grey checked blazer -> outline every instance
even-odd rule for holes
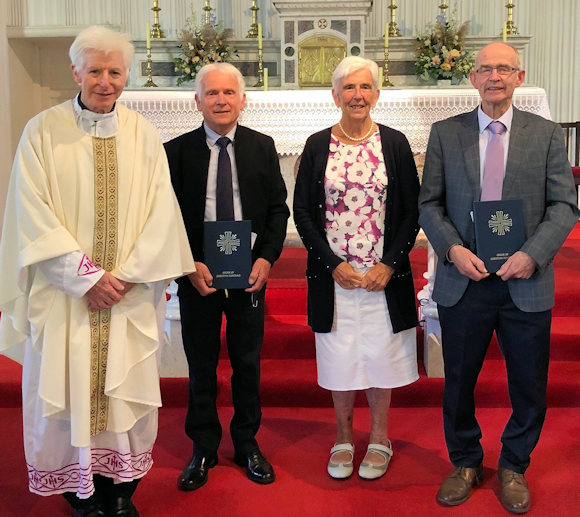
[[[521,249],[534,259],[538,267],[530,279],[508,279],[510,295],[518,308],[526,312],[536,312],[550,309],[554,303],[554,278],[552,260],[578,219],[574,182],[565,149],[562,130],[559,125],[536,115],[514,108],[506,170],[503,187],[503,199],[522,199],[525,224],[525,242]],[[460,243],[475,253],[474,231],[470,213],[473,202],[480,199],[479,128],[477,110],[435,123],[430,132],[422,184],[419,197],[420,223],[439,258],[433,294],[433,300],[445,307],[455,306],[465,292],[469,279],[459,273],[456,267],[445,259],[451,245]]]

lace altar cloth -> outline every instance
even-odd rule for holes
[[[240,117],[240,123],[274,138],[279,155],[300,155],[307,137],[317,131],[335,124],[339,120],[340,110],[334,104],[330,90],[277,90],[267,91],[254,90],[246,92],[246,106]],[[407,137],[414,153],[425,153],[431,124],[435,122],[476,108],[479,102],[478,91],[470,87],[453,87],[444,89],[438,88],[394,89],[382,90],[378,103],[371,113],[374,120],[402,131]],[[160,90],[152,88],[145,90],[125,90],[120,98],[122,103],[145,116],[159,131],[164,142],[199,126],[202,121],[201,113],[197,111],[193,90]],[[546,93],[542,88],[529,86],[516,89],[514,96],[514,105],[519,108],[551,119]]]

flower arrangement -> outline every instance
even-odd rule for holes
[[[181,33],[181,40],[179,46],[182,56],[174,59],[175,65],[175,71],[181,73],[177,80],[177,85],[194,80],[201,67],[206,64],[216,62],[229,62],[233,56],[238,57],[237,50],[230,47],[227,40],[233,37],[233,29],[223,29],[212,16],[209,23],[196,25],[195,21],[196,15],[193,13],[186,21],[186,26]]]
[[[439,15],[435,24],[429,25],[424,33],[419,33],[416,39],[415,48],[417,58],[415,64],[415,73],[421,80],[426,81],[433,79],[450,79],[457,84],[473,70],[473,54],[466,50],[465,37],[469,29],[469,21],[464,22],[458,29],[456,23],[454,11],[448,21],[443,13]]]

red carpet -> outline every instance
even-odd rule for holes
[[[165,408],[160,411],[159,438],[154,452],[155,464],[138,489],[135,501],[143,517],[172,517],[176,515],[210,517],[338,517],[492,516],[509,515],[500,506],[496,476],[500,430],[509,416],[509,410],[504,408],[484,408],[477,413],[483,430],[485,481],[460,508],[443,508],[436,503],[435,494],[442,479],[448,474],[449,466],[443,442],[441,411],[437,408],[395,408],[390,411],[390,434],[393,444],[394,456],[386,476],[376,481],[364,481],[354,475],[347,481],[333,481],[326,473],[327,454],[332,444],[334,428],[332,409],[265,407],[263,422],[258,438],[266,454],[276,469],[277,479],[272,485],[260,486],[247,480],[242,470],[233,463],[233,446],[226,432],[220,449],[218,466],[210,471],[208,484],[195,492],[185,493],[176,490],[176,479],[189,457],[190,445],[183,432],[183,409]],[[579,463],[580,409],[549,409],[542,438],[532,458],[532,465],[527,475],[533,499],[530,517],[558,516],[567,517],[577,516],[580,498],[575,482]],[[2,441],[2,466],[0,470],[0,514],[4,517],[58,517],[72,515],[67,504],[59,497],[42,498],[27,492],[21,438],[20,413],[18,409],[0,409],[0,437]],[[360,463],[365,449],[369,422],[367,410],[361,408],[355,412],[355,461]],[[220,408],[220,415],[225,428],[232,413],[231,408]]]
[[[422,516],[508,515],[499,504],[496,470],[501,430],[510,413],[504,367],[496,342],[491,345],[477,388],[478,415],[483,431],[485,481],[465,504],[456,508],[443,508],[434,501],[437,488],[450,469],[443,439],[440,405],[443,380],[427,378],[422,370],[420,381],[394,391],[389,430],[395,454],[386,477],[374,482],[363,481],[355,475],[343,483],[330,479],[324,469],[335,432],[329,392],[317,387],[313,337],[306,324],[305,260],[304,250],[288,248],[273,269],[267,295],[267,316],[262,369],[263,423],[258,438],[262,448],[276,469],[277,479],[273,485],[260,486],[250,482],[232,460],[233,448],[226,429],[232,413],[229,385],[230,370],[225,351],[219,367],[220,413],[224,427],[224,439],[219,452],[219,465],[210,471],[210,482],[200,490],[187,494],[176,490],[176,478],[190,456],[190,444],[183,431],[184,406],[187,392],[187,379],[162,379],[164,407],[160,412],[159,436],[154,454],[155,466],[139,487],[135,500],[143,517],[163,517],[178,514],[217,517],[263,517]],[[557,289],[554,313],[548,399],[550,407],[542,436],[527,474],[532,496],[531,516],[579,516],[580,496],[575,484],[580,460],[580,329],[580,225],[578,225],[555,260]],[[28,493],[21,434],[20,367],[0,355],[0,517],[71,515],[66,503],[59,498],[43,498]],[[355,415],[356,463],[360,462],[365,450],[369,416],[363,396],[359,398]],[[425,283],[426,250],[413,250],[412,257],[416,291]],[[419,356],[422,348],[422,329],[418,329]]]

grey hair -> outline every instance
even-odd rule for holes
[[[69,50],[69,56],[72,64],[77,70],[83,67],[87,52],[93,51],[102,52],[106,54],[117,51],[122,53],[125,67],[129,71],[134,54],[134,47],[130,40],[129,35],[115,31],[107,27],[94,25],[82,30],[77,36],[73,42]]]
[[[367,69],[371,74],[373,86],[373,90],[378,88],[378,66],[376,62],[372,60],[357,56],[348,56],[341,61],[335,70],[332,76],[332,86],[334,91],[337,92],[339,85],[341,79],[352,73],[362,69]]]
[[[201,68],[197,74],[194,87],[197,95],[201,98],[204,78],[209,73],[213,71],[218,71],[229,74],[237,80],[239,89],[240,98],[242,98],[245,92],[245,84],[244,79],[239,69],[230,63],[222,62],[217,62],[213,63],[207,64]]]

